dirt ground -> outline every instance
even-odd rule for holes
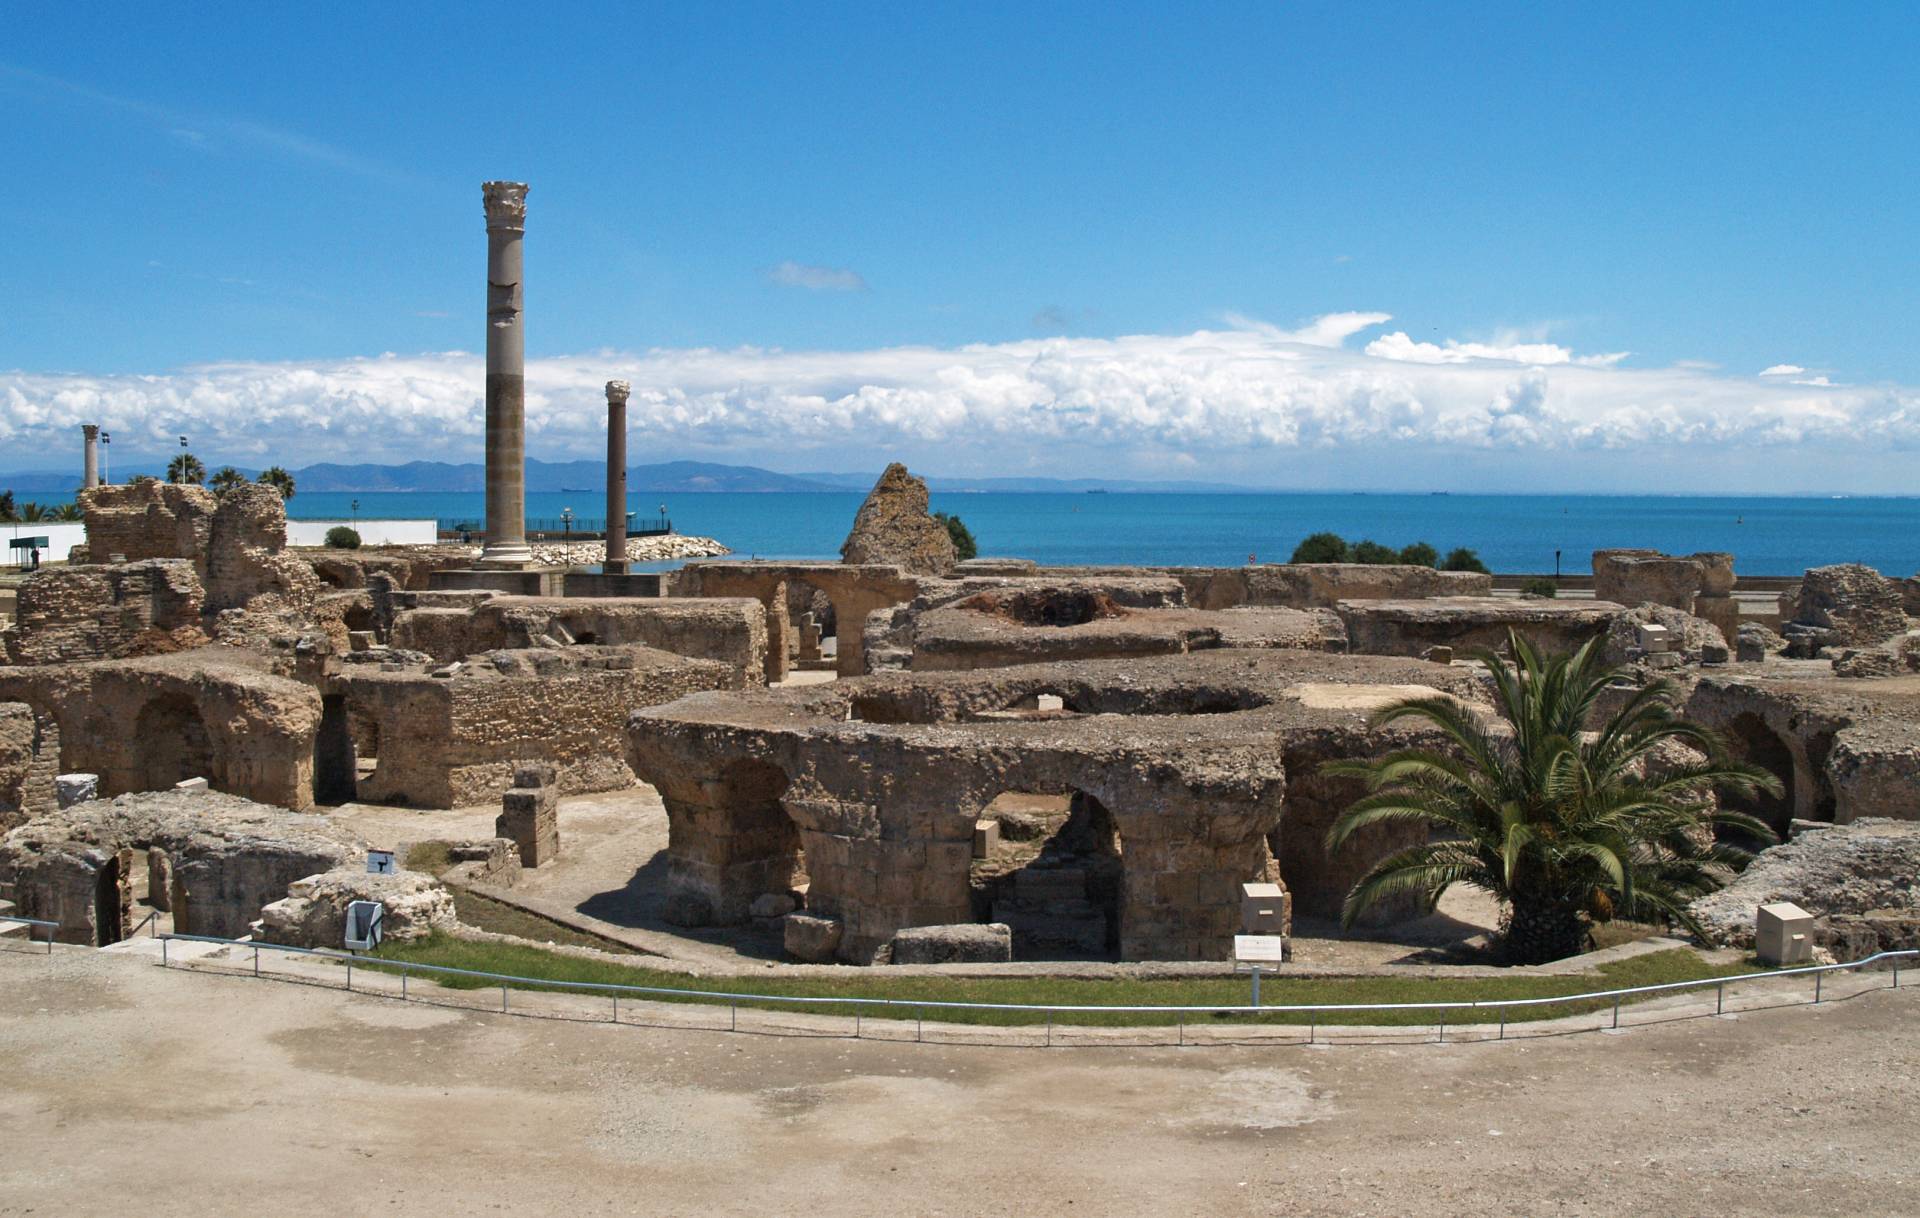
[[[1720,1214],[1843,1215],[1920,1213],[1919,994],[1883,990],[1841,1002],[1529,1042],[1327,1048],[1021,1049],[814,1040],[558,1022],[417,1005],[307,986],[160,969],[137,957],[67,948],[51,957],[0,951],[0,1215],[105,1212],[180,1214],[554,1213],[947,1215],[1014,1214]]]

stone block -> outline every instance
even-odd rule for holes
[[[156,909],[164,912],[171,909],[171,891],[173,879],[173,868],[171,858],[165,850],[158,847],[151,847],[147,853],[148,871],[148,902]]]
[[[557,770],[551,763],[537,761],[515,763],[513,774],[513,787],[518,788],[528,788],[551,787],[557,783]]]
[[[1639,648],[1650,654],[1667,652],[1671,649],[1672,635],[1665,626],[1654,623],[1639,623],[1636,630]]]
[[[782,892],[771,892],[762,894],[754,899],[749,909],[750,916],[755,919],[781,919],[795,911],[797,903],[790,893]]]
[[[1424,658],[1431,662],[1441,664],[1451,664],[1453,659],[1453,647],[1442,645],[1428,648],[1425,654]]]
[[[1755,934],[1756,953],[1762,965],[1777,966],[1804,964],[1811,962],[1815,933],[1815,919],[1810,913],[1790,902],[1776,902],[1760,906],[1756,913]]]
[[[783,945],[788,954],[803,962],[826,963],[833,961],[843,935],[843,925],[839,919],[792,912],[783,919]]]
[[[1292,904],[1290,895],[1281,885],[1273,883],[1242,883],[1241,888],[1241,931],[1248,935],[1272,935],[1285,936],[1290,934]]]
[[[63,809],[97,798],[100,775],[89,773],[76,773],[56,776],[55,781],[56,799],[59,807]]]
[[[1005,923],[988,923],[911,927],[897,931],[890,942],[892,963],[899,964],[991,963],[1011,961],[1012,956],[1012,930]]]
[[[553,786],[527,788],[515,787],[502,795],[502,811],[495,821],[495,834],[515,841],[523,867],[536,868],[558,857],[560,846],[557,812],[557,798]]]
[[[999,844],[1001,829],[1000,822],[996,820],[976,820],[974,827],[972,853],[975,860],[984,860],[990,858]]]
[[[210,785],[205,777],[194,777],[175,783],[174,789],[184,792],[204,792],[210,790]]]

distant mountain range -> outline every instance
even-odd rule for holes
[[[629,467],[628,486],[633,493],[764,492],[837,492],[870,490],[879,471],[785,474],[756,467],[681,461]],[[398,465],[321,463],[293,470],[297,491],[353,493],[390,492],[483,492],[485,465],[418,461]],[[1217,483],[1115,479],[963,478],[928,476],[929,489],[939,492],[1022,492],[1246,493],[1253,488]],[[604,488],[604,463],[592,461],[550,462],[529,459],[526,463],[526,489],[531,492],[592,491]],[[80,474],[45,470],[0,473],[0,490],[11,489],[18,495],[74,492],[81,484]],[[162,471],[115,470],[119,482],[143,472]],[[251,479],[258,471],[243,468],[239,471]]]

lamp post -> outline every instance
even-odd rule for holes
[[[351,501],[350,508],[353,520],[353,526],[357,533],[357,514],[359,506],[359,502],[357,498]]]
[[[564,507],[562,511],[563,525],[563,531],[567,539],[570,540],[572,509],[569,507]]]
[[[102,469],[102,482],[106,485],[111,485],[110,467],[110,433],[104,430],[100,434]]]

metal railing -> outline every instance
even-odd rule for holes
[[[0,924],[24,924],[28,926],[29,942],[33,941],[35,927],[44,928],[46,936],[45,941],[48,955],[52,953],[54,944],[54,936],[59,926],[58,921],[22,917],[9,914],[0,914]]]
[[[1827,973],[1860,969],[1890,961],[1893,989],[1900,988],[1900,961],[1920,957],[1920,950],[1885,951],[1856,961],[1536,998],[1459,1000],[1410,1003],[1165,1005],[1039,1004],[767,994],[524,977],[392,959],[359,957],[344,952],[171,933],[162,935],[162,967],[168,967],[167,942],[180,941],[253,949],[253,975],[260,976],[260,950],[319,958],[346,966],[346,989],[353,990],[353,967],[401,975],[401,999],[406,1000],[408,977],[415,971],[499,984],[502,1012],[510,1012],[510,988],[602,993],[612,996],[612,1021],[619,1022],[620,995],[677,999],[729,1007],[729,1030],[738,1030],[738,1007],[773,1004],[808,1009],[853,1008],[856,1039],[860,1036],[861,1007],[915,1011],[916,1041],[920,1041],[925,1012],[951,1010],[1045,1013],[1046,1045],[1053,1041],[1053,1016],[1060,1014],[1145,1014],[1178,1017],[1182,1045],[1187,1015],[1308,1014],[1306,1043],[1314,1045],[1323,1016],[1371,1012],[1435,1012],[1437,1042],[1445,1043],[1448,1011],[1484,1011],[1497,1015],[1497,1039],[1505,1040],[1508,1012],[1520,1008],[1611,1002],[1611,1029],[1618,1029],[1623,998],[1715,988],[1715,1015],[1724,1014],[1726,987],[1804,976],[1814,977],[1813,1005],[1822,1002],[1822,980]]]

